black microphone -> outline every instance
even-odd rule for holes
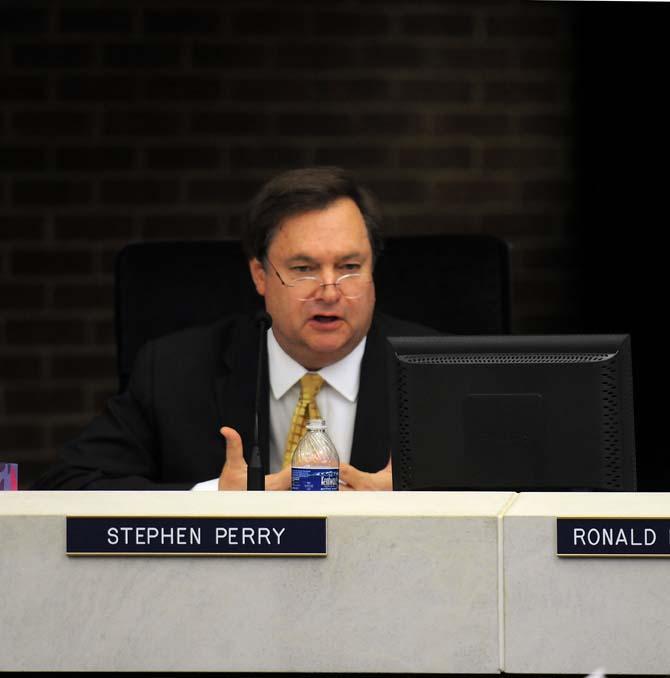
[[[265,374],[263,358],[265,354],[265,346],[267,330],[272,326],[272,317],[265,311],[259,311],[256,315],[255,320],[259,328],[259,338],[258,357],[257,378],[255,398],[253,442],[249,459],[247,474],[247,490],[265,490],[265,474],[259,442],[259,414],[261,405],[260,401],[264,374]]]

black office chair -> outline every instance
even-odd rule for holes
[[[136,243],[125,246],[116,258],[115,302],[118,371],[120,390],[126,387],[137,350],[148,340],[191,326],[210,323],[226,314],[262,308],[262,300],[255,292],[240,241],[181,241]],[[424,324],[441,331],[459,334],[496,334],[509,332],[510,304],[509,260],[507,245],[495,237],[479,235],[433,235],[386,238],[384,251],[376,265],[375,274],[378,309],[404,319]]]

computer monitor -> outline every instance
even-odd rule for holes
[[[394,490],[498,490],[539,491],[604,490],[635,491],[636,479],[631,353],[629,335],[589,335],[545,336],[498,335],[494,336],[393,337],[389,339],[390,393],[390,413]]]

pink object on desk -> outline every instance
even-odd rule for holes
[[[18,490],[18,464],[12,463],[6,463],[0,462],[0,491],[13,491]]]

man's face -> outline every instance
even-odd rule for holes
[[[284,219],[268,249],[266,267],[257,259],[250,260],[250,270],[257,290],[265,299],[266,310],[273,318],[272,328],[276,339],[285,352],[306,368],[316,370],[338,361],[351,352],[367,333],[371,323],[375,300],[374,282],[363,286],[361,296],[354,299],[345,298],[336,286],[330,285],[320,288],[315,295],[306,301],[297,300],[293,290],[284,286],[275,273],[273,264],[286,284],[299,277],[317,276],[325,283],[333,283],[337,278],[350,273],[361,273],[363,278],[372,280],[372,251],[363,216],[354,201],[345,197],[336,200],[323,210],[311,211]]]

